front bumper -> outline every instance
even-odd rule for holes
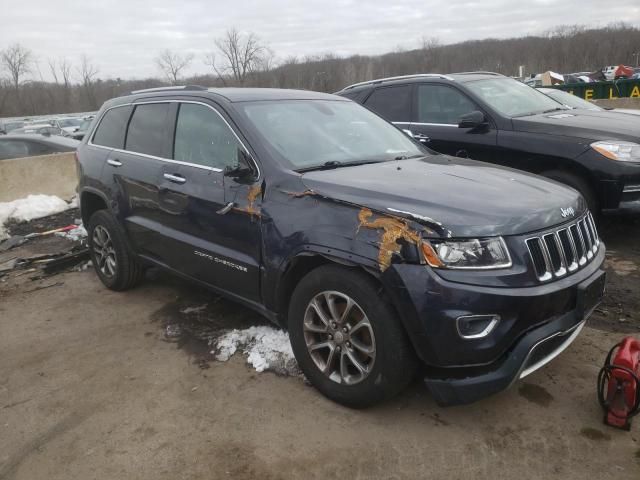
[[[621,203],[632,202],[640,199],[640,163],[619,161],[607,159],[592,149],[589,149],[577,159],[591,172],[599,202],[601,208],[606,210],[619,209]]]
[[[425,382],[438,404],[443,406],[470,403],[505,389],[514,382],[532,373],[552,360],[568,347],[579,334],[588,318],[599,302],[600,298],[590,300],[586,308],[579,294],[576,308],[541,326],[533,329],[522,336],[508,352],[497,362],[488,366],[464,369],[449,369],[449,371],[434,372],[433,376],[425,378]],[[602,292],[604,287],[605,271],[599,270],[587,280],[579,285],[580,292]]]
[[[604,272],[601,268],[604,260],[604,243],[590,264],[572,275],[549,283],[527,288],[496,288],[462,284],[445,280],[432,272],[427,277],[408,267],[395,268],[396,282],[402,281],[403,287],[390,290],[417,353],[427,367],[426,383],[440,405],[449,405],[469,403],[507,388],[511,383],[539,368],[557,355],[574,340],[599,299],[584,302],[585,293],[591,285],[604,287]],[[470,313],[499,315],[501,319],[496,328],[487,337],[471,340],[461,338],[456,329],[456,317]],[[419,287],[418,277],[425,283]]]

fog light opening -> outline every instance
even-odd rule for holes
[[[461,316],[456,319],[456,327],[459,335],[464,339],[477,339],[487,337],[496,327],[500,320],[500,315],[490,314],[488,315],[471,315]]]

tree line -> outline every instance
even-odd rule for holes
[[[99,68],[90,57],[84,55],[74,62],[66,58],[46,60],[46,69],[53,80],[45,81],[41,66],[33,52],[18,43],[8,46],[0,51],[0,117],[88,111],[96,110],[105,100],[138,89],[180,84],[195,84],[214,87],[237,86],[292,88],[334,92],[347,85],[375,78],[418,73],[486,70],[515,76],[522,64],[526,73],[537,73],[549,70],[565,73],[595,71],[606,65],[637,65],[640,49],[640,29],[621,22],[602,28],[590,28],[575,25],[554,27],[542,35],[503,39],[483,39],[444,45],[436,38],[424,37],[417,48],[396,50],[382,55],[340,57],[330,53],[314,56],[278,58],[271,48],[254,33],[243,33],[233,27],[214,41],[214,49],[203,59],[209,70],[205,75],[187,75],[194,60],[193,55],[165,49],[154,58],[159,76],[142,79],[101,78]]]

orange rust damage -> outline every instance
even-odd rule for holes
[[[300,198],[306,196],[313,196],[317,194],[313,191],[314,190],[308,189],[302,192],[297,192],[283,191],[283,193],[287,193],[286,194],[295,198]]]
[[[379,250],[378,261],[380,270],[384,271],[391,265],[391,261],[394,254],[400,253],[402,245],[398,242],[401,238],[408,243],[418,245],[420,238],[419,233],[409,227],[407,222],[398,218],[387,216],[382,216],[372,220],[373,212],[367,208],[362,208],[358,214],[359,224],[358,229],[362,227],[379,230],[383,230],[379,243],[380,247]]]
[[[236,211],[245,212],[252,216],[260,216],[260,210],[255,205],[257,197],[261,194],[262,188],[260,184],[254,184],[249,188],[247,196],[248,205],[245,207],[239,207],[235,208]]]

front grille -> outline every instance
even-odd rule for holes
[[[548,281],[554,278],[560,278],[581,268],[591,261],[597,252],[600,242],[592,215],[588,212],[574,223],[526,240],[527,247],[531,256],[536,274],[540,281]]]

